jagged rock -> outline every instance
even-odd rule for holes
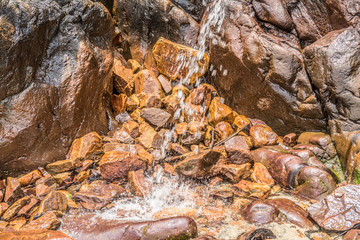
[[[247,232],[239,236],[236,240],[260,240],[275,239],[276,237],[272,231],[268,229],[263,228],[259,228],[252,231]]]
[[[219,122],[215,127],[215,131],[217,132],[221,139],[225,139],[231,135],[235,133],[235,132],[231,126],[230,123],[226,122]]]
[[[201,84],[196,88],[192,90],[191,91],[185,102],[190,104],[199,105],[203,106],[205,111],[207,111],[211,102],[213,96],[217,96],[217,92],[215,88],[208,84],[204,83],[202,84]]]
[[[120,95],[113,94],[111,98],[111,104],[114,111],[114,115],[116,116],[120,114],[126,110],[127,109],[127,105],[128,97],[124,94],[118,94]]]
[[[221,153],[217,151],[209,150],[204,151],[204,152],[186,157],[184,160],[176,164],[175,169],[175,170],[181,174],[189,177],[198,178],[206,178],[213,165],[219,160]]]
[[[56,159],[64,158],[67,150],[73,139],[90,131],[107,132],[107,119],[105,109],[109,103],[110,81],[112,77],[112,66],[113,58],[111,42],[114,35],[112,18],[102,5],[88,0],[84,1],[58,2],[53,0],[37,1],[17,0],[13,2],[1,2],[1,27],[4,31],[0,38],[2,42],[0,76],[0,107],[2,113],[0,117],[0,157],[2,166],[1,170],[19,174],[20,171],[31,170],[44,165]]]
[[[343,236],[343,240],[359,240],[360,238],[360,230],[358,229],[352,229]]]
[[[360,64],[360,34],[353,26],[348,28],[331,32],[314,43],[304,49],[304,56],[307,67],[314,84],[319,90],[320,97],[324,103],[326,112],[329,116],[329,123],[332,137],[342,161],[342,165],[346,168],[350,176],[354,179],[355,169],[359,169],[359,162],[355,159],[359,150],[357,137],[360,127],[358,123],[360,116],[357,110],[360,104],[357,79],[359,78],[360,74],[356,69]],[[351,6],[353,2],[348,4]]]
[[[271,189],[268,185],[260,183],[254,183],[250,181],[244,180],[242,180],[238,183],[233,185],[234,191],[235,194],[241,197],[249,197],[262,198],[266,198],[269,194]]]
[[[46,168],[47,171],[52,174],[60,173],[72,170],[81,166],[82,164],[81,158],[72,158],[74,159],[69,159],[55,162],[47,165]]]
[[[114,71],[114,82],[113,80],[115,90],[119,93],[123,93],[130,96],[134,88],[134,76],[132,70],[127,66],[126,61],[120,54],[118,54],[114,56],[113,73]]]
[[[18,211],[17,215],[20,216],[28,214],[38,203],[39,202],[36,198],[32,197],[31,197],[30,201]]]
[[[269,204],[268,204],[261,200],[258,200],[251,203],[244,208],[242,213],[246,220],[252,223],[260,225],[261,224],[265,224],[273,222],[276,218],[280,211],[273,206]]]
[[[340,187],[336,189],[329,195],[322,200],[310,206],[307,210],[312,218],[322,227],[326,230],[344,231],[352,227],[356,224],[360,222],[360,212],[358,209],[358,201],[360,194],[360,185],[346,185]]]
[[[20,230],[22,231],[8,232],[0,232],[0,238],[4,240],[24,239],[25,240],[40,240],[38,239],[45,240],[74,240],[74,239],[67,236],[63,233],[59,231],[47,230]]]
[[[225,13],[225,17],[219,33],[215,32],[215,36],[210,46],[210,58],[216,72],[213,81],[221,96],[225,96],[225,102],[237,112],[252,118],[256,117],[265,121],[280,135],[293,131],[314,130],[326,130],[326,120],[306,72],[300,45],[291,43],[285,38],[271,36],[263,31],[254,17],[251,7],[246,1],[227,0],[220,7]],[[267,15],[266,18],[276,17],[273,22],[284,27],[288,27],[290,22],[279,21],[279,18],[289,18],[272,12],[272,16]],[[210,9],[214,8],[214,3],[208,5],[208,9],[202,18],[203,25],[209,17]],[[283,8],[284,4],[278,5],[273,1],[266,1],[271,3],[267,8],[275,6],[277,12]],[[263,6],[265,1],[261,1]],[[282,12],[286,14],[284,8]]]
[[[230,123],[232,123],[233,122],[235,117],[232,109],[221,102],[221,98],[219,97],[215,97],[211,102],[210,106],[209,107],[208,120],[210,124],[214,126],[218,123],[222,121],[226,121]]]
[[[247,136],[241,135],[240,136],[236,136],[225,142],[225,149],[227,154],[228,160],[230,163],[237,164],[252,163],[253,161],[252,156],[250,153],[250,149],[252,146],[251,140],[252,139]]]
[[[131,144],[134,143],[134,138],[132,138],[128,131],[127,131],[123,128],[119,128],[121,129],[117,129],[112,135],[112,139],[113,138],[120,142],[121,143],[127,144]]]
[[[18,179],[20,183],[21,186],[24,187],[32,184],[36,182],[36,180],[40,179],[42,176],[41,172],[39,170],[35,170],[28,173],[19,178]]]
[[[151,192],[151,185],[150,181],[145,178],[144,174],[144,170],[141,169],[137,171],[130,171],[128,175],[128,177],[131,187],[132,190],[137,196],[144,197],[148,196]]]
[[[275,184],[274,180],[271,176],[267,169],[263,164],[259,163],[254,163],[254,168],[252,173],[251,176],[250,175],[252,181],[259,183],[266,184],[270,186],[272,186]]]
[[[7,203],[3,202],[1,203],[0,204],[0,215],[1,217],[3,213],[8,209],[9,205]]]
[[[8,208],[7,209],[2,216],[2,220],[8,221],[14,217],[22,207],[23,207],[30,201],[30,197],[28,196],[24,196],[26,197],[21,198],[16,201]]]
[[[153,72],[145,69],[146,70],[142,70],[136,74],[135,74],[134,78],[135,84],[135,93],[138,94],[142,93],[151,94],[156,94],[163,97],[163,93],[161,85],[157,78]]]
[[[47,212],[35,219],[30,221],[30,222],[23,227],[22,226],[22,230],[28,231],[27,230],[43,229],[50,230],[55,230],[60,227],[61,223],[61,222],[58,218],[57,213],[56,213],[52,211],[49,211]]]
[[[67,159],[85,158],[89,158],[100,153],[102,149],[103,144],[102,139],[97,132],[91,132],[78,139],[75,139],[71,146],[71,147],[67,155]]]
[[[255,147],[259,147],[271,145],[275,145],[276,144],[278,140],[278,136],[269,126],[263,125],[255,125],[250,128],[250,136],[252,137],[254,144]]]
[[[233,183],[239,182],[242,179],[246,179],[250,174],[251,165],[250,163],[246,163],[241,165],[231,164],[221,166],[221,170],[220,171],[222,175],[223,175]]]
[[[168,121],[171,116],[169,113],[163,110],[156,108],[143,108],[141,112],[141,117],[143,118],[153,125],[154,125],[157,127],[163,127]]]
[[[7,202],[8,204],[12,204],[16,199],[23,196],[24,194],[20,184],[19,180],[15,178],[8,177],[6,182],[6,186],[4,198],[4,202]]]
[[[172,87],[170,82],[165,76],[161,75],[158,78],[159,81],[165,93],[168,94],[172,92]]]
[[[171,80],[182,79],[187,81],[186,84],[192,84],[194,83],[205,74],[209,66],[209,56],[205,53],[199,61],[198,56],[198,50],[193,49],[189,47],[172,42],[164,38],[159,38],[159,39],[154,46],[152,52],[156,62],[159,72],[165,75]],[[194,68],[198,68],[198,71],[192,72]],[[185,65],[186,62],[191,63],[189,66]]]
[[[125,179],[127,176],[129,171],[135,171],[141,169],[146,169],[146,163],[139,159],[137,155],[123,152],[115,151],[109,151],[111,152],[106,152],[99,163],[101,175],[103,179],[109,180],[120,179]]]
[[[71,172],[62,172],[64,173],[60,173],[53,176],[54,180],[60,185],[68,184],[72,183],[73,179],[73,173]]]
[[[60,192],[53,190],[52,189],[46,196],[40,203],[40,204],[33,216],[33,220],[45,214],[46,212],[51,211],[59,211],[63,212],[67,211],[67,199],[65,195]]]
[[[97,210],[102,208],[108,204],[115,198],[119,196],[126,191],[120,185],[111,183],[107,184],[103,181],[96,181],[89,184],[83,185],[78,192],[74,195],[74,199],[79,200],[81,205],[85,208],[89,210]]]

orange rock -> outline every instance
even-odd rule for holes
[[[39,201],[36,198],[32,197],[31,196],[30,202],[29,200],[28,204],[21,208],[17,214],[19,216],[27,214],[37,205]]]
[[[133,121],[132,122],[131,120],[123,124],[123,126],[122,126],[124,130],[128,132],[132,138],[135,138],[139,136],[139,124],[137,122]]]
[[[68,207],[67,203],[67,199],[65,195],[60,192],[53,190],[40,202],[40,204],[37,210],[32,217],[33,218],[37,218],[45,213],[49,211],[59,211],[63,212],[67,211],[67,207]]]
[[[181,135],[186,133],[188,130],[188,123],[184,122],[180,123],[179,122],[176,126],[175,131],[177,135]]]
[[[140,93],[155,94],[159,95],[161,98],[164,94],[161,85],[157,78],[153,72],[145,69],[140,71],[136,74],[134,76],[135,88],[135,92],[136,94]]]
[[[234,164],[222,165],[221,170],[222,175],[223,175],[233,183],[238,182],[242,179],[246,179],[250,174],[251,165],[250,163],[247,163],[245,164],[238,165]]]
[[[195,121],[191,121],[188,125],[188,129],[191,133],[195,133],[199,131],[204,131],[206,128],[206,124],[203,122]]]
[[[67,236],[63,233],[58,231],[42,230],[30,230],[26,231],[22,230],[21,231],[11,232],[0,232],[0,239],[5,240],[14,240],[16,239],[29,240],[74,240],[74,239]]]
[[[134,82],[133,78],[134,78],[131,68],[127,68],[126,63],[122,62],[121,59],[115,58],[114,59],[114,65],[113,67],[115,76],[114,77],[114,88],[120,93],[125,93],[129,95],[130,95],[134,87]]]
[[[42,175],[39,170],[35,170],[31,172],[26,174],[18,179],[20,183],[21,186],[24,187],[32,184],[36,182],[35,181],[42,177]]]
[[[60,173],[69,171],[79,167],[82,166],[82,159],[80,158],[71,158],[73,159],[68,159],[54,162],[47,165],[46,168],[47,171],[52,174]]]
[[[250,136],[252,137],[253,141],[255,147],[259,147],[271,145],[275,145],[276,144],[278,140],[278,136],[269,126],[263,125],[255,125],[250,128]]]
[[[30,197],[29,196],[25,196],[25,197],[19,199],[8,208],[7,209],[4,213],[2,217],[2,220],[8,221],[14,217],[18,213],[20,209],[26,205],[30,201]]]
[[[223,139],[224,139],[235,133],[235,132],[231,126],[230,123],[222,121],[217,124],[216,123],[215,130],[222,140]]]
[[[141,66],[139,62],[134,59],[129,59],[127,62],[129,66],[130,64],[131,69],[134,74],[141,70]]]
[[[1,203],[0,204],[0,216],[8,209],[9,205],[7,203],[3,202]]]
[[[121,129],[117,129],[113,134],[112,137],[117,140],[121,143],[129,144],[134,143],[134,140],[130,135],[124,128],[119,128]]]
[[[111,98],[111,104],[114,111],[114,115],[116,116],[121,113],[125,111],[127,108],[126,104],[127,102],[127,96],[124,94],[118,94],[120,95],[113,94]]]
[[[15,219],[10,222],[7,228],[11,228],[13,230],[18,231],[21,227],[25,225],[27,221],[24,217],[19,217]]]
[[[234,194],[241,196],[241,197],[245,196],[249,197],[262,198],[266,198],[269,194],[271,189],[269,185],[258,183],[254,183],[250,181],[244,180],[242,180],[238,183],[233,185],[233,186],[235,190]]]
[[[89,168],[88,170],[86,170],[79,172],[76,176],[76,182],[80,183],[87,179],[91,176],[91,172]]]
[[[152,217],[155,219],[160,219],[172,217],[182,216],[186,216],[191,218],[196,219],[198,212],[198,210],[193,208],[185,207],[167,207],[169,208],[165,208],[155,213]]]
[[[155,59],[159,72],[170,78],[171,80],[180,79],[184,79],[187,77],[189,77],[188,83],[192,84],[196,82],[198,78],[201,78],[206,72],[209,66],[209,56],[205,53],[202,58],[198,60],[197,55],[198,55],[198,51],[182,45],[174,43],[164,38],[160,38],[154,46],[153,51],[153,55]],[[190,71],[196,67],[198,67],[199,70],[191,74]],[[184,64],[186,62],[193,63],[189,66]],[[188,76],[190,72],[190,76]]]
[[[216,207],[206,206],[208,207],[203,207],[201,210],[202,214],[209,220],[207,221],[215,222],[222,221],[225,217],[225,209],[222,207]]]
[[[209,123],[213,126],[222,121],[226,121],[230,123],[232,123],[233,122],[235,117],[233,112],[231,108],[221,102],[221,98],[219,97],[215,97],[212,101],[209,108],[208,119]]]
[[[233,123],[238,129],[245,128],[250,125],[250,120],[244,116],[242,115],[240,115],[236,113],[234,113],[235,117]]]
[[[165,76],[161,75],[158,78],[159,81],[165,93],[168,94],[172,92],[172,87],[170,82]]]
[[[140,116],[153,125],[154,125],[157,127],[162,127],[167,123],[171,116],[169,113],[161,109],[155,108],[144,108],[143,110],[142,108],[141,114]]]
[[[103,143],[102,142],[102,138],[95,132],[91,132],[79,139],[74,140],[69,151],[67,155],[67,159],[84,158],[88,158],[94,155],[99,154],[102,150]]]
[[[55,212],[51,211],[49,211],[47,212],[36,219],[31,221],[20,230],[29,230],[40,229],[55,230],[61,225],[61,221],[58,218]]]
[[[141,169],[137,171],[130,171],[128,175],[128,179],[132,190],[137,196],[144,197],[148,196],[151,192],[151,185],[150,181],[145,178],[144,174],[144,170]]]
[[[289,133],[291,134],[287,134],[285,137],[284,135],[283,142],[286,146],[292,147],[297,144],[297,135],[294,133]]]
[[[216,89],[212,86],[204,83],[199,86],[191,91],[189,96],[187,97],[185,102],[188,103],[196,105],[200,105],[204,107],[205,109],[205,111],[207,111],[211,102],[212,96],[216,96],[218,94],[217,93]]]
[[[259,163],[254,163],[254,167],[253,172],[250,177],[251,177],[251,180],[255,182],[270,185],[268,186],[273,186],[275,183],[272,177],[265,166],[263,164]]]
[[[16,199],[23,196],[24,194],[19,181],[18,179],[10,177],[8,177],[6,183],[6,187],[5,191],[4,202],[7,202],[8,204],[12,204]]]

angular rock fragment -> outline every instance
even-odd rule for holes
[[[26,197],[21,198],[16,201],[8,208],[7,209],[2,216],[2,220],[8,221],[12,219],[18,212],[21,208],[25,206],[30,200],[30,197],[28,196],[24,196]]]
[[[81,138],[77,139],[75,139],[71,146],[71,147],[67,155],[67,159],[69,159],[84,158],[82,159],[88,158],[101,152],[103,144],[102,142],[102,138],[95,132],[90,132]]]
[[[238,183],[233,185],[235,195],[237,195],[241,197],[247,197],[262,198],[266,198],[269,194],[271,189],[269,185],[258,183],[254,183],[250,181],[244,180],[242,180]]]
[[[35,230],[24,230],[12,232],[0,232],[0,238],[4,240],[24,239],[25,240],[40,240],[38,239],[45,240],[74,240],[74,239],[67,236],[63,233],[59,231],[47,230],[42,230],[39,229]]]
[[[135,93],[137,94],[142,93],[151,94],[155,94],[159,96],[163,96],[164,93],[163,93],[161,85],[154,73],[150,70],[140,70],[137,74],[134,75],[135,87]]]
[[[267,169],[263,164],[259,163],[254,163],[254,167],[253,172],[250,177],[251,177],[251,180],[258,183],[266,184],[270,186],[272,186],[275,184],[274,180],[270,174]]]
[[[56,213],[52,211],[49,211],[47,212],[35,219],[31,221],[22,228],[22,230],[31,230],[40,229],[55,230],[60,227],[61,223],[61,222],[58,218],[57,213]]]
[[[209,107],[208,120],[210,124],[214,126],[218,123],[222,121],[226,121],[230,123],[232,123],[234,120],[235,116],[232,109],[226,105],[221,102],[221,98],[219,97],[215,97],[211,102],[210,106]]]
[[[163,110],[156,108],[146,108],[141,110],[141,117],[143,118],[153,125],[154,125],[157,127],[163,127],[168,121],[171,116],[170,114]]]
[[[144,174],[144,170],[140,169],[141,170],[134,171],[130,171],[128,177],[130,184],[132,190],[137,196],[144,197],[148,196],[151,192],[151,182],[147,179],[145,178]]]
[[[4,202],[7,202],[8,204],[12,204],[15,200],[24,195],[23,191],[21,188],[21,186],[19,180],[15,178],[9,177],[8,177],[6,182],[6,186],[4,198]]]
[[[50,173],[53,174],[65,172],[72,170],[81,166],[82,164],[81,158],[75,158],[73,159],[68,159],[60,161],[57,161],[53,163],[51,163],[46,166],[46,170]]]
[[[37,180],[42,177],[42,175],[39,170],[35,170],[31,172],[26,174],[18,179],[20,183],[21,186],[24,187],[32,184],[36,182],[36,180]]]
[[[259,147],[271,145],[275,145],[277,143],[278,139],[278,135],[269,127],[265,125],[255,125],[250,128],[250,136],[252,137],[254,144],[255,147]]]
[[[233,183],[239,182],[242,179],[246,179],[250,174],[251,163],[247,163],[245,164],[240,165],[232,164],[224,165],[222,166],[220,171],[223,176],[228,179]]]

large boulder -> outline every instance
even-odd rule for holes
[[[329,117],[329,123],[332,137],[335,143],[338,153],[342,160],[343,166],[346,167],[349,174],[354,176],[356,171],[360,171],[360,163],[358,154],[360,150],[359,144],[360,144],[359,134],[360,130],[360,113],[358,110],[360,106],[360,95],[359,91],[360,81],[360,34],[355,28],[350,27],[345,29],[334,31],[330,33],[304,49],[305,62],[314,85],[319,89],[319,95],[324,103],[326,112]]]
[[[85,134],[90,131],[105,132],[107,128],[106,108],[112,74],[113,56],[111,50],[111,43],[113,36],[113,23],[110,15],[103,5],[89,0],[58,1],[52,0],[15,0],[15,1],[0,1],[0,53],[0,120],[0,150],[1,176],[7,171],[21,171],[43,165],[54,160],[64,158],[67,150],[74,138]]]
[[[253,16],[252,8],[243,1],[225,1],[223,8],[226,14],[221,28],[224,34],[217,33],[210,47],[210,58],[216,72],[213,76],[213,80],[221,96],[226,96],[225,103],[241,114],[266,121],[277,133],[283,134],[294,131],[298,132],[308,129],[315,129],[322,130],[326,129],[326,120],[306,72],[304,61],[299,45],[274,36],[263,31]],[[210,16],[210,10],[203,15],[203,25]],[[210,4],[209,9],[214,6]]]

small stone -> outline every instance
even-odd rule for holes
[[[51,230],[55,230],[60,227],[61,223],[56,214],[54,211],[49,211],[44,214],[40,216],[34,220],[31,221],[26,225],[21,229],[23,230],[44,229]]]
[[[165,76],[161,75],[158,78],[159,81],[165,93],[168,94],[172,92],[172,87],[170,82]]]
[[[117,129],[112,136],[113,138],[117,140],[121,143],[129,144],[134,143],[134,140],[130,135],[124,128],[119,128],[121,129]]]
[[[215,130],[220,137],[221,139],[225,139],[235,133],[235,132],[231,126],[230,123],[222,121],[215,125]]]
[[[141,133],[140,137],[137,138],[137,139],[141,145],[147,149],[151,148],[153,146],[154,140],[157,136],[158,134],[150,125],[146,123],[142,123],[139,129]]]
[[[130,171],[128,177],[130,184],[132,190],[137,196],[144,197],[148,196],[151,192],[151,184],[149,180],[145,178],[144,174],[144,170],[140,169],[141,170],[134,171]]]
[[[135,87],[135,93],[137,94],[141,93],[154,94],[161,96],[163,96],[163,93],[161,85],[154,73],[152,71],[144,69],[144,70],[139,71],[138,73],[134,75]]]
[[[40,203],[39,207],[35,213],[32,217],[32,219],[35,219],[41,216],[45,213],[49,211],[59,211],[66,212],[67,210],[67,200],[65,196],[61,193],[57,192],[59,191],[52,190]]]
[[[135,74],[141,70],[141,66],[140,63],[133,59],[129,59],[127,62],[130,66],[133,73],[134,74]]]
[[[9,205],[7,203],[3,202],[1,203],[0,204],[0,215],[1,217],[3,213],[8,209]]]
[[[285,135],[283,139],[284,144],[287,146],[292,147],[296,145],[297,143],[297,135],[295,133],[292,133]]]
[[[75,180],[76,178],[76,182],[80,183],[87,179],[91,176],[91,170],[90,169],[82,171],[77,174]]]
[[[276,144],[278,140],[278,136],[271,128],[266,125],[255,125],[250,128],[250,136],[252,137],[254,144],[255,147],[260,147],[264,146],[275,145]]]
[[[143,118],[153,125],[157,126],[158,127],[163,127],[168,121],[171,116],[170,114],[163,110],[156,108],[144,108],[141,112],[141,117]]]
[[[82,159],[80,158],[76,158],[74,159],[70,159],[59,161],[54,162],[47,165],[46,168],[47,171],[52,174],[60,173],[69,171],[79,167],[82,166]]]
[[[12,219],[11,218],[15,217],[16,215],[22,207],[24,207],[30,201],[30,197],[29,196],[25,196],[25,197],[19,199],[8,208],[7,209],[2,216],[2,220],[8,221]]]
[[[241,197],[247,197],[266,198],[269,194],[271,189],[269,185],[258,183],[254,183],[250,181],[244,180],[242,180],[238,183],[233,185],[233,186],[235,190],[235,194]]]
[[[62,172],[64,173],[60,173],[53,176],[53,177],[56,181],[58,184],[62,185],[63,183],[65,184],[69,184],[71,183],[73,178],[72,177],[72,172]]]
[[[22,191],[21,186],[19,180],[15,178],[9,177],[8,176],[6,183],[6,187],[5,191],[4,202],[8,202],[6,203],[11,204],[17,199],[23,196],[24,196],[23,189]]]
[[[39,202],[36,198],[32,197],[31,196],[30,202],[29,200],[28,204],[21,208],[17,214],[19,216],[25,215],[29,213],[38,203]]]
[[[82,137],[82,138],[77,139],[76,138],[72,144],[70,149],[67,155],[67,159],[71,159],[82,158],[84,159],[89,158],[98,154],[101,153],[103,144],[102,142],[102,138],[95,132],[90,132]]]
[[[261,200],[258,200],[253,202],[248,205],[243,209],[242,213],[244,217],[248,222],[259,225],[263,224],[267,224],[273,222],[277,217],[279,213],[279,211],[273,206]]]
[[[215,97],[211,102],[210,106],[209,107],[208,120],[211,125],[214,126],[218,123],[222,121],[226,121],[230,123],[232,123],[233,122],[235,117],[233,112],[231,108],[221,102],[221,98],[219,97]]]
[[[181,145],[177,143],[171,143],[171,146],[170,147],[173,154],[177,155],[181,155],[185,154],[189,152],[186,148]]]
[[[127,109],[127,105],[126,105],[128,97],[124,94],[118,94],[120,95],[113,94],[111,97],[111,105],[113,109],[115,117],[123,112]]]
[[[139,131],[139,127],[140,127],[138,123],[134,121],[130,120],[129,121],[123,124],[122,128],[129,133],[132,138],[134,138],[138,137],[140,133]]]
[[[20,183],[21,186],[24,187],[32,184],[36,182],[36,180],[37,180],[43,176],[39,170],[35,170],[31,172],[27,174],[26,174],[18,179]]]
[[[221,169],[221,171],[222,175],[223,175],[233,183],[239,182],[242,179],[246,179],[250,174],[251,165],[250,163],[246,163],[246,164],[239,165],[233,164],[223,165]]]
[[[250,177],[253,182],[255,182],[270,185],[268,186],[273,186],[275,183],[272,177],[265,166],[263,164],[259,163],[254,163],[254,168],[253,172]]]

